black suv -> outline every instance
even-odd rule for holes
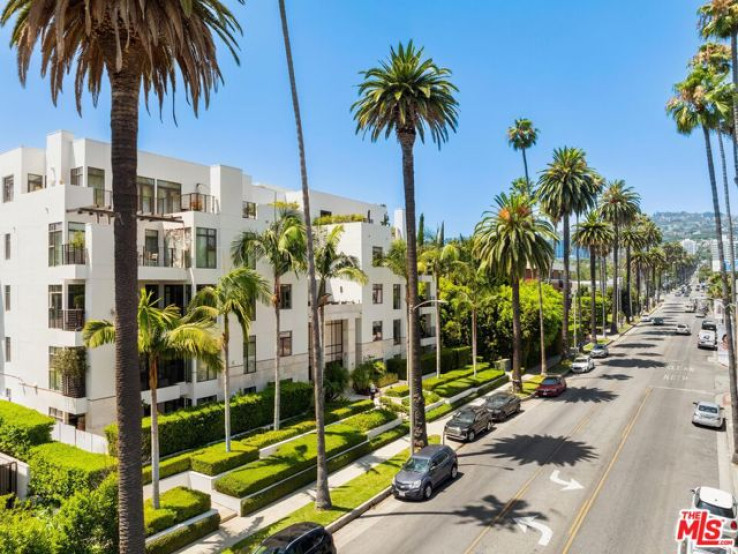
[[[265,539],[253,554],[336,554],[336,550],[332,536],[322,525],[310,522],[302,522],[290,526]]]
[[[493,421],[502,421],[521,410],[521,399],[515,395],[507,393],[496,393],[485,400],[484,407],[490,414]]]
[[[409,499],[430,499],[434,490],[447,480],[454,480],[458,474],[458,465],[456,453],[449,446],[441,445],[429,445],[412,455],[393,480],[391,489],[393,494],[396,498]]]
[[[446,423],[444,430],[444,435],[449,438],[461,441],[474,441],[477,435],[481,433],[491,431],[493,424],[490,413],[483,407],[468,407],[460,410]]]

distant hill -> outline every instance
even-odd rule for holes
[[[715,226],[713,212],[694,213],[681,211],[683,212],[656,212],[651,216],[656,225],[661,229],[665,243],[686,238],[697,240],[711,239],[715,238]]]

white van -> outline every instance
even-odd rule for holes
[[[702,348],[717,349],[717,336],[715,331],[711,330],[704,330],[704,329],[700,331],[698,339],[698,348]]]

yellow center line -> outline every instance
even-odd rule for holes
[[[621,440],[611,460],[592,494],[587,501],[583,504],[578,513],[569,530],[569,538],[562,551],[562,554],[567,554],[570,550],[575,539],[582,525],[603,487],[610,473],[618,459],[630,434],[636,423],[652,391],[652,387],[649,386],[646,390],[642,400],[634,416],[624,430],[621,436]]]
[[[548,469],[547,464],[558,452],[562,448],[566,445],[567,440],[575,435],[584,428],[591,419],[597,407],[593,407],[565,438],[560,441],[560,442],[538,469],[518,490],[502,509],[476,538],[464,552],[464,554],[470,554],[481,541],[488,532],[503,519],[504,519],[515,504],[520,501],[535,479],[539,477],[544,470]]]

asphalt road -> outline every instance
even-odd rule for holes
[[[339,554],[406,553],[532,553],[536,552],[661,554],[677,551],[673,535],[679,510],[688,506],[690,488],[701,485],[719,486],[717,451],[718,431],[694,427],[690,422],[693,401],[712,400],[725,391],[725,370],[709,360],[715,354],[696,348],[700,320],[682,311],[683,298],[668,297],[659,314],[666,319],[663,327],[640,324],[611,348],[608,360],[598,360],[592,373],[567,378],[569,390],[558,399],[536,399],[524,403],[524,412],[458,451],[460,477],[437,492],[429,502],[413,503],[389,499],[337,533],[335,539]],[[675,336],[672,331],[678,321],[692,324],[692,336]]]

